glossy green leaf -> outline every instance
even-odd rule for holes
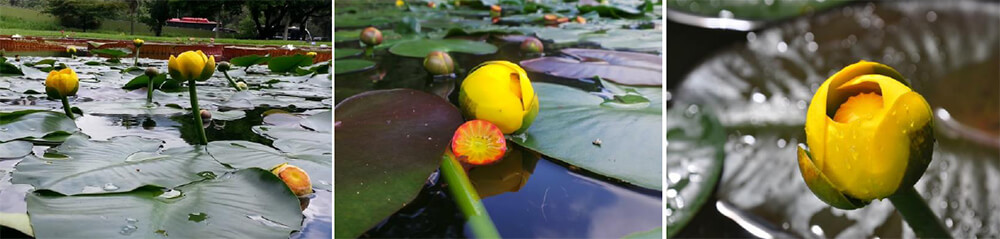
[[[29,156],[16,165],[12,183],[29,184],[36,188],[54,191],[65,195],[125,192],[146,185],[152,185],[170,188],[202,179],[205,171],[219,174],[226,169],[202,149],[191,147],[173,148],[159,151],[163,141],[132,136],[115,137],[107,141],[94,141],[84,134],[75,134],[48,153],[64,156],[52,158]]]
[[[38,238],[122,238],[126,237],[149,238],[287,238],[294,231],[300,230],[302,219],[299,201],[281,180],[266,170],[256,169],[245,169],[231,173],[221,174],[217,177],[184,185],[167,192],[157,188],[146,187],[123,193],[76,196],[58,196],[42,192],[30,193],[26,198],[32,226]]]
[[[21,69],[17,66],[13,64],[9,63],[5,57],[0,57],[0,75],[24,75],[24,74]]]
[[[688,222],[695,216],[712,194],[720,177],[725,154],[723,146],[727,140],[725,130],[714,117],[708,114],[675,107],[667,112],[666,117],[667,127],[666,134],[668,159],[666,159],[667,171],[666,211],[667,225],[667,237],[671,237],[683,229]]]
[[[143,74],[136,77],[131,80],[122,87],[122,89],[133,90],[148,87],[149,77]],[[153,79],[153,83],[154,89],[158,89],[163,86],[165,81],[167,81],[167,74],[157,74]]]
[[[336,152],[334,158],[336,162],[335,173],[335,237],[357,237],[410,202],[421,189],[431,173],[435,171],[454,131],[463,121],[460,113],[456,107],[438,96],[410,89],[370,91],[353,96],[338,104],[335,109]]]
[[[331,173],[332,162],[329,153],[325,154],[302,154],[298,152],[282,152],[268,146],[252,142],[244,141],[214,141],[209,143],[207,150],[218,161],[238,169],[254,167],[269,170],[282,163],[287,163],[301,168],[307,172],[313,187],[318,189],[331,190],[331,183],[332,177]]]
[[[23,110],[25,111],[5,112],[0,112],[0,138],[0,142],[10,141],[16,139],[40,139],[50,135],[61,134],[71,134],[79,130],[74,121],[61,112],[33,110]]]
[[[313,62],[313,58],[305,55],[295,54],[297,55],[284,56],[272,57],[268,62],[268,67],[271,72],[278,73],[292,72],[299,67],[310,66]]]
[[[91,54],[95,54],[108,55],[114,58],[119,58],[124,57],[129,55],[129,53],[121,50],[113,49],[95,49],[90,51]]]
[[[361,55],[364,51],[360,49],[346,48],[336,48],[338,49],[334,49],[334,59],[338,59],[348,57]]]
[[[355,59],[343,59],[339,60],[334,60],[334,74],[340,74],[356,72],[372,69],[375,67],[375,62],[367,60]]]
[[[264,63],[271,59],[269,56],[249,55],[245,55],[247,56],[242,56],[233,58],[228,61],[235,66],[246,67]]]
[[[554,158],[590,171],[646,188],[661,190],[662,182],[661,134],[662,123],[661,112],[662,98],[661,87],[647,87],[635,88],[634,91],[650,101],[642,107],[619,106],[604,104],[605,99],[579,89],[548,83],[532,83],[539,98],[540,110],[533,124],[523,135],[513,135],[509,137],[510,141]],[[628,87],[617,86],[621,88],[632,89]]]
[[[435,51],[456,52],[481,55],[494,53],[499,49],[490,43],[458,39],[424,39],[402,42],[398,43],[389,49],[391,53],[402,56],[420,58],[426,57],[431,52]]]
[[[525,70],[560,77],[573,79],[586,78],[591,78],[595,76],[622,84],[635,85],[658,86],[664,83],[660,57],[656,55],[638,53],[585,49],[566,49],[562,52],[576,57],[576,59],[565,57],[544,57],[522,61],[519,63]]]

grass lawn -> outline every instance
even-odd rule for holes
[[[208,42],[207,38],[214,37],[215,33],[211,31],[195,29],[172,27],[164,26],[161,38],[154,36],[147,25],[138,22],[134,23],[136,35],[129,35],[130,29],[128,21],[116,20],[104,20],[100,28],[83,32],[78,29],[71,29],[59,25],[55,17],[33,10],[0,5],[0,35],[9,35],[18,34],[26,36],[53,37],[61,37],[59,30],[64,30],[68,32],[75,32],[77,38],[95,38],[115,40],[130,40],[138,38],[148,41],[163,42],[177,42],[178,37],[185,43],[189,37],[199,38],[203,42]],[[298,46],[311,45],[309,42],[276,40],[251,40],[231,38],[234,34],[220,34],[220,37],[215,39],[215,43],[225,44],[270,45],[285,45],[290,44]],[[316,42],[317,46],[323,44],[332,45],[332,42]]]

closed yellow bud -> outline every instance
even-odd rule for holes
[[[170,76],[174,79],[183,80],[192,80],[203,81],[209,79],[215,71],[216,65],[214,58],[214,56],[208,56],[199,50],[197,51],[187,51],[182,53],[176,57],[171,55],[168,61],[168,68]]]
[[[306,55],[312,57],[314,57],[318,54],[315,52],[307,52]]]
[[[539,111],[539,103],[530,81],[526,73],[519,65],[506,61],[489,61],[478,66],[465,78],[460,87],[459,102],[464,115],[470,120],[477,119],[489,121],[499,127],[504,134],[521,133],[528,129]]]
[[[860,208],[872,200],[885,198],[895,194],[899,189],[910,187],[921,177],[930,161],[934,139],[932,129],[932,114],[929,105],[923,97],[909,88],[900,74],[892,68],[878,63],[862,61],[846,67],[826,80],[816,92],[808,109],[805,127],[808,149],[800,145],[798,152],[798,160],[803,178],[811,190],[822,200],[837,208],[846,209]]]
[[[77,93],[79,86],[79,80],[77,74],[70,68],[65,68],[59,71],[51,71],[48,75],[45,82],[46,90],[47,95],[51,98],[60,99],[67,96],[73,96]]]
[[[283,163],[272,168],[271,172],[280,178],[296,196],[303,197],[312,194],[312,190],[310,178],[306,172],[300,168],[287,163]]]
[[[138,38],[133,40],[133,44],[137,47],[141,47],[144,43],[144,40],[140,39],[139,40]]]

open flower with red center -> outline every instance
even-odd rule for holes
[[[451,142],[451,149],[457,159],[462,162],[473,165],[485,165],[494,163],[501,159],[507,151],[506,141],[503,134],[498,127],[494,124],[484,120],[471,120],[461,125],[456,131]]]
[[[930,106],[922,96],[910,89],[900,74],[888,66],[873,62],[862,61],[846,67],[826,80],[816,92],[808,109],[805,127],[808,149],[800,145],[798,151],[798,159],[802,177],[817,197],[835,207],[843,209],[853,209],[862,207],[872,200],[886,198],[895,194],[902,189],[911,188],[924,172],[930,162],[934,140]]]

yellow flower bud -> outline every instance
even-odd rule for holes
[[[395,4],[397,7],[401,7],[405,5],[405,2],[402,0],[397,0],[395,3]]]
[[[45,82],[46,90],[47,95],[51,98],[60,99],[67,96],[73,96],[77,93],[79,86],[79,80],[77,74],[70,68],[65,68],[59,71],[51,71],[48,75]]]
[[[137,47],[140,47],[144,44],[144,40],[136,38],[136,39],[133,40],[133,44]]]
[[[307,52],[306,55],[312,57],[314,57],[318,54],[315,52]]]
[[[307,173],[300,168],[287,163],[283,163],[272,168],[271,172],[280,178],[296,196],[303,197],[312,194],[311,182]]]
[[[77,48],[74,46],[67,46],[66,51],[68,53],[72,54],[76,54],[77,52]]]
[[[459,102],[464,115],[470,120],[477,119],[489,121],[497,125],[504,134],[521,133],[528,129],[539,111],[539,102],[526,73],[519,65],[506,61],[489,61],[479,65],[465,78],[460,87]]]
[[[932,129],[932,113],[929,105],[921,95],[911,90],[900,74],[888,66],[873,62],[862,61],[846,67],[826,80],[816,92],[808,108],[805,129],[809,149],[799,146],[798,159],[802,176],[809,187],[820,199],[837,208],[846,209],[860,208],[872,200],[889,197],[902,188],[912,187],[924,172],[930,162],[934,139]]]
[[[182,53],[176,57],[171,55],[168,61],[168,68],[170,76],[174,79],[183,80],[192,80],[203,81],[209,79],[215,71],[216,64],[213,56],[208,56],[199,50],[197,51],[187,51]]]
[[[241,90],[248,90],[248,85],[244,82],[241,81],[236,83],[236,87],[240,89]]]

